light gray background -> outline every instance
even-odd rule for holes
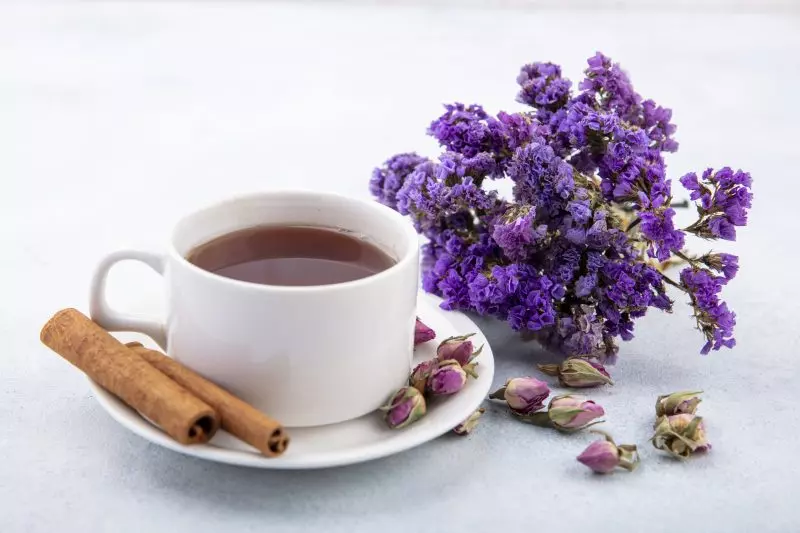
[[[99,531],[128,532],[314,531],[622,531],[800,531],[797,395],[798,333],[797,99],[800,76],[800,19],[793,13],[745,15],[620,12],[573,13],[474,9],[292,5],[232,4],[84,4],[42,7],[0,6],[0,339],[0,532]],[[161,245],[173,220],[194,206],[237,193],[275,187],[300,186],[364,196],[371,167],[401,150],[436,151],[423,131],[445,101],[482,102],[489,110],[514,109],[515,77],[520,64],[534,60],[558,61],[574,80],[596,48],[624,63],[641,93],[675,109],[681,151],[669,158],[671,176],[726,163],[753,172],[756,201],[749,226],[730,249],[741,253],[742,271],[724,294],[738,314],[738,348],[704,357],[686,306],[677,305],[674,315],[654,313],[638,323],[636,340],[623,345],[614,374],[619,386],[591,393],[608,410],[608,429],[622,442],[642,443],[643,466],[633,474],[594,477],[573,459],[593,437],[561,435],[517,423],[500,409],[490,408],[479,431],[465,439],[444,437],[407,453],[363,465],[311,472],[266,472],[206,463],[150,445],[111,421],[90,395],[84,377],[38,343],[38,330],[53,311],[69,305],[86,309],[89,273],[101,254],[127,245]],[[706,456],[678,464],[647,446],[655,395],[687,387],[707,390],[701,409],[715,450]],[[499,361],[496,381],[529,372],[542,354],[514,340],[503,326],[482,321]],[[114,272],[112,298],[120,306],[159,295],[158,278],[127,264]]]

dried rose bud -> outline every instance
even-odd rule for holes
[[[569,358],[559,365],[538,365],[538,368],[544,373],[549,375],[558,376],[560,384],[565,387],[582,388],[594,387],[606,384],[613,385],[613,381],[603,365],[599,363],[580,358]]]
[[[663,416],[657,420],[654,436],[650,439],[655,448],[665,451],[678,458],[686,458],[694,453],[708,450],[712,447],[707,440],[702,417],[692,414],[678,414],[670,416]]]
[[[427,390],[434,395],[448,395],[453,394],[461,390],[466,383],[467,379],[467,373],[456,360],[446,360],[439,362],[438,366],[431,374],[427,382]]]
[[[436,335],[434,330],[429,327],[417,318],[416,320],[414,334],[414,346],[434,339]]]
[[[409,377],[409,384],[424,394],[426,390],[429,377],[438,366],[438,362],[435,358],[418,364],[412,371]]]
[[[472,333],[461,336],[456,336],[445,339],[437,348],[437,357],[438,361],[455,360],[463,367],[469,365],[474,358],[479,355],[482,350],[483,346],[475,350],[472,342],[468,339],[476,333]]]
[[[546,383],[535,378],[531,377],[521,377],[508,380],[505,386],[499,389],[490,395],[490,399],[498,399],[505,400],[514,414],[523,416],[529,415],[543,408],[544,406],[544,401],[550,393],[549,388]]]
[[[547,413],[549,419],[552,425],[557,429],[568,432],[581,430],[595,424],[600,423],[600,421],[593,421],[605,414],[603,408],[594,402],[582,396],[574,395],[563,395],[554,397],[550,402]]]
[[[656,416],[660,417],[665,415],[669,416],[679,414],[694,414],[700,401],[699,395],[704,391],[683,391],[659,396],[656,403]]]
[[[426,403],[423,394],[419,392],[416,388],[408,386],[400,389],[394,394],[387,405],[381,408],[385,413],[384,418],[388,426],[393,429],[399,429],[407,426],[424,416],[426,412]]]
[[[619,455],[618,450],[615,444],[607,440],[598,440],[589,445],[577,458],[577,460],[588,467],[596,473],[609,473],[615,469],[619,463]]]
[[[474,412],[465,420],[454,428],[453,430],[457,435],[464,436],[472,432],[477,426],[479,420],[485,411],[485,408],[479,408]]]
[[[610,435],[600,432],[596,432],[604,435],[605,439],[596,441],[589,445],[577,458],[577,460],[588,467],[595,472],[604,474],[612,471],[618,466],[632,472],[638,466],[639,460],[637,449],[635,445],[616,445]]]

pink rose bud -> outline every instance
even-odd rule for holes
[[[427,383],[427,390],[434,395],[451,395],[461,390],[466,383],[467,379],[467,373],[456,360],[448,360],[439,362],[438,366],[431,374]]]
[[[467,335],[451,337],[443,341],[437,348],[437,358],[439,361],[452,360],[456,360],[462,367],[466,367],[482,350],[483,346],[475,350],[472,342],[468,339],[476,333],[472,333]]]
[[[619,463],[619,456],[616,445],[606,440],[598,440],[589,445],[576,459],[597,473],[609,473],[615,469]]]
[[[610,436],[600,432],[596,432],[604,435],[606,439],[596,441],[589,445],[577,458],[577,460],[588,467],[595,472],[604,474],[612,471],[618,466],[626,469],[632,471],[638,466],[639,460],[637,449],[635,445],[619,445],[618,447]]]
[[[532,414],[544,407],[544,401],[550,393],[549,388],[546,383],[535,378],[531,377],[520,377],[507,380],[505,386],[490,395],[490,399],[501,399],[506,401],[510,408],[515,414],[523,416]]]
[[[659,396],[656,403],[656,416],[660,417],[665,415],[669,416],[679,414],[694,414],[700,401],[699,395],[704,391],[683,391]]]
[[[392,396],[388,404],[380,409],[384,411],[384,418],[388,426],[393,429],[399,429],[407,426],[424,416],[426,412],[426,403],[423,394],[419,392],[416,388],[408,386],[400,389]]]
[[[464,421],[455,427],[453,430],[457,435],[464,436],[472,432],[477,426],[479,420],[485,411],[485,408],[480,408],[474,412]]]
[[[655,433],[651,440],[655,448],[665,451],[678,458],[686,458],[696,452],[701,452],[709,450],[711,446],[707,439],[702,417],[692,414],[679,414],[670,416],[662,416],[656,421]]]
[[[425,361],[417,365],[412,371],[409,377],[409,384],[424,394],[427,388],[427,382],[433,372],[438,367],[438,362],[435,358],[431,360]]]
[[[568,432],[580,430],[601,422],[594,420],[604,415],[604,411],[602,407],[594,402],[582,396],[574,395],[563,395],[554,397],[549,404],[547,413],[551,423],[557,429]]]
[[[414,346],[434,339],[436,335],[433,329],[424,324],[418,317],[415,324],[414,339]]]
[[[538,365],[538,368],[544,373],[549,375],[558,376],[560,384],[565,387],[582,388],[594,387],[606,384],[613,385],[613,381],[603,365],[598,362],[591,361],[580,358],[569,358],[559,365]]]

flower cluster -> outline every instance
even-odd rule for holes
[[[403,428],[420,419],[426,414],[428,401],[432,398],[453,395],[460,391],[466,384],[469,377],[477,378],[475,358],[480,354],[482,347],[475,349],[470,339],[474,334],[451,337],[439,343],[435,359],[422,362],[415,366],[409,376],[407,385],[392,394],[387,404],[383,407],[384,419],[389,427],[394,429]],[[415,345],[424,343],[435,338],[435,332],[417,318],[415,325]],[[474,415],[474,420],[465,420],[455,431],[460,434],[469,433],[477,424],[480,413]]]
[[[702,417],[695,414],[697,408],[701,400],[698,395],[703,391],[683,391],[659,396],[656,403],[656,414],[657,418],[654,425],[655,432],[651,440],[654,447],[664,451],[675,457],[683,459],[697,452],[703,452],[709,450],[711,446],[707,439]]]
[[[640,96],[621,67],[599,53],[589,59],[585,75],[575,91],[558,66],[547,62],[524,65],[518,77],[518,101],[531,107],[526,112],[489,114],[479,105],[450,104],[427,130],[445,150],[435,161],[410,152],[394,156],[374,172],[369,189],[379,201],[408,216],[428,242],[423,247],[423,288],[444,298],[441,306],[495,316],[561,354],[613,362],[617,339],[631,340],[635,321],[652,308],[670,311],[673,303],[665,291],[668,284],[687,294],[699,328],[708,340],[702,352],[733,346],[735,316],[719,298],[720,289],[738,272],[738,258],[728,254],[708,254],[693,258],[684,248],[687,237],[735,240],[736,228],[744,225],[752,202],[751,179],[747,173],[726,168],[685,175],[680,181],[697,205],[698,219],[683,230],[676,226],[671,180],[667,176],[663,154],[677,150],[670,110]],[[502,198],[487,183],[502,177],[513,181],[513,198]],[[665,274],[661,266],[685,260],[689,266],[676,281]]]
[[[736,226],[744,226],[747,222],[747,210],[751,207],[752,197],[750,190],[752,180],[749,174],[741,171],[734,172],[730,168],[726,167],[717,171],[708,168],[699,179],[695,173],[690,173],[684,176],[680,180],[683,185],[691,191],[691,199],[698,202],[699,219],[685,230],[704,238],[713,239],[736,240]]]

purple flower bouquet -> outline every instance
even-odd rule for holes
[[[398,154],[374,171],[370,184],[371,193],[381,202],[410,217],[420,233],[429,239],[423,250],[423,288],[444,298],[442,306],[497,317],[551,349],[567,356],[595,357],[612,363],[617,351],[616,338],[632,339],[634,321],[652,307],[670,312],[673,304],[664,287],[669,284],[683,291],[705,340],[702,353],[734,345],[735,315],[719,297],[720,290],[737,274],[738,257],[722,253],[690,254],[683,249],[687,234],[704,239],[736,240],[736,227],[745,225],[752,198],[750,174],[728,168],[687,174],[680,179],[697,208],[698,219],[683,229],[675,227],[671,179],[667,179],[663,153],[677,150],[670,110],[636,94],[625,71],[599,52],[591,59],[576,93],[557,65],[546,63],[525,64],[516,80],[521,88],[516,99],[532,108],[523,112],[488,115],[480,105],[446,104],[446,112],[431,124],[428,131],[445,149],[436,162],[413,153]],[[483,185],[505,176],[514,182],[513,199],[505,199]],[[676,279],[665,273],[663,267],[683,262],[685,266]]]

